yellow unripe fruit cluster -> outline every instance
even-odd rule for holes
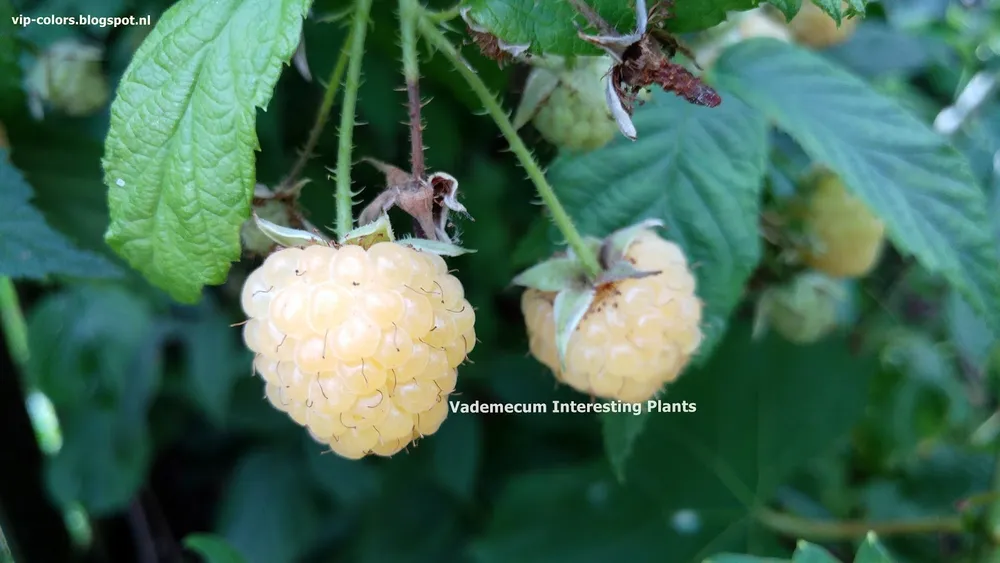
[[[800,10],[792,20],[788,23],[788,27],[796,41],[803,45],[817,49],[827,48],[845,41],[854,33],[858,22],[855,18],[842,18],[840,25],[812,1],[806,1],[802,5]],[[841,10],[846,11],[850,6],[844,1]]]
[[[885,224],[875,216],[861,200],[849,193],[840,179],[832,174],[823,174],[805,203],[804,219],[814,240],[814,245],[804,252],[803,261],[815,270],[836,278],[856,278],[868,274],[878,262],[884,246],[885,236]]]
[[[564,370],[560,367],[555,339],[554,294],[528,289],[522,296],[522,306],[533,356],[553,371],[556,378],[577,390],[592,396],[629,402],[640,402],[651,398],[667,383],[676,379],[700,344],[703,336],[701,330],[702,304],[695,294],[696,282],[681,248],[648,230],[640,234],[628,248],[625,257],[641,271],[660,271],[657,275],[621,281],[603,288],[569,340]]]
[[[242,306],[249,319],[244,328],[245,343],[256,355],[254,367],[266,382],[266,395],[271,404],[308,429],[312,437],[345,458],[356,459],[372,454],[391,456],[417,438],[435,433],[447,416],[448,396],[456,387],[457,369],[475,345],[474,310],[465,298],[462,283],[449,273],[442,257],[392,242],[380,242],[367,249],[352,244],[336,247],[321,245],[282,249],[272,254],[248,278],[242,290]]]

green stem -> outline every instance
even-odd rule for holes
[[[20,305],[15,287],[11,279],[7,277],[0,277],[0,319],[8,348],[13,359],[19,368],[25,368],[29,358],[29,349],[26,323]]]
[[[446,10],[436,11],[426,10],[424,15],[434,23],[443,23],[459,17],[461,10],[461,5],[457,5]]]
[[[874,532],[877,536],[912,535],[935,533],[959,533],[963,528],[960,519],[956,517],[944,517],[882,522],[844,521],[826,521],[812,520],[767,509],[760,509],[755,514],[756,519],[765,526],[777,532],[794,538],[815,541],[830,541],[862,538],[869,532]]]
[[[351,43],[351,34],[349,33],[328,79],[325,92],[307,141],[303,151],[296,162],[284,183],[286,188],[291,187],[301,174],[317,145],[321,134],[329,118],[339,86],[346,70],[349,57],[348,47]]]
[[[353,130],[355,123],[355,114],[365,42],[372,0],[356,0],[350,39],[349,62],[343,102],[340,126],[336,180],[337,233],[339,238],[345,236],[353,227],[351,179],[353,140]]]
[[[453,45],[428,17],[422,17],[419,23],[420,31],[433,46],[447,57],[477,95],[490,115],[496,123],[531,180],[534,184],[542,200],[551,213],[553,221],[565,239],[567,244],[580,259],[591,275],[596,277],[601,270],[595,255],[587,245],[558,199],[543,172],[515,130],[507,115],[483,81],[467,64]]]

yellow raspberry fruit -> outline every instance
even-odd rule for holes
[[[329,246],[320,244],[282,249],[272,254],[248,278],[242,290],[242,307],[249,319],[244,328],[245,343],[255,354],[254,369],[266,382],[266,396],[272,405],[309,430],[312,437],[345,458],[358,459],[370,454],[390,457],[418,438],[435,433],[447,416],[448,396],[455,388],[458,368],[475,345],[474,310],[465,298],[462,283],[449,273],[442,257],[393,242],[380,242],[367,249],[357,245]]]
[[[835,20],[811,1],[806,1],[793,19],[788,23],[788,27],[796,41],[800,44],[817,49],[827,48],[841,43],[848,39],[854,32],[858,23],[855,18],[843,18],[839,26]],[[846,11],[849,7],[848,3],[842,2],[842,11]]]
[[[653,397],[663,386],[677,378],[701,343],[702,304],[695,292],[696,282],[681,248],[650,231],[642,231],[625,250],[624,258],[640,271],[659,271],[656,275],[611,283],[599,289],[593,302],[569,339],[565,356],[565,369],[561,368],[557,351],[554,306],[555,293],[529,289],[523,294],[521,306],[526,322],[532,355],[553,371],[557,379],[584,393],[597,397],[628,402],[641,402]]]
[[[856,278],[868,274],[878,262],[885,244],[885,225],[863,202],[848,192],[841,180],[833,174],[824,173],[819,178],[805,204],[803,216],[813,242],[803,252],[803,261],[815,270],[836,278]]]

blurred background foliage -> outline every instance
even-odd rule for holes
[[[864,533],[842,534],[841,520],[873,522],[889,531],[883,538],[899,562],[984,561],[994,553],[989,531],[996,519],[1000,359],[995,336],[959,297],[900,255],[889,255],[875,274],[852,287],[849,317],[861,320],[814,346],[795,346],[774,335],[750,345],[751,302],[748,298],[710,360],[687,371],[669,396],[697,403],[697,414],[655,415],[637,440],[620,483],[606,458],[600,422],[594,415],[451,415],[437,434],[394,458],[351,461],[324,454],[302,429],[267,404],[240,337],[239,287],[260,259],[246,258],[196,306],[180,306],[125,267],[102,242],[108,218],[100,161],[109,120],[108,106],[88,117],[70,117],[50,111],[38,122],[19,99],[0,100],[13,164],[24,178],[0,177],[0,202],[25,183],[33,190],[32,204],[71,244],[94,253],[76,275],[27,278],[16,289],[28,323],[25,335],[4,324],[7,346],[2,374],[3,461],[0,465],[0,521],[18,561],[140,562],[195,560],[181,540],[192,533],[217,533],[252,563],[319,562],[604,562],[612,559],[688,563],[725,550],[788,558],[800,536],[821,541],[840,559],[849,561]],[[517,291],[508,286],[514,273],[548,253],[552,244],[532,187],[472,93],[440,56],[422,64],[428,166],[459,178],[463,202],[476,220],[461,224],[463,245],[479,251],[452,261],[477,312],[478,347],[460,374],[458,389],[462,401],[523,402],[588,399],[560,386],[528,355]],[[869,15],[845,41],[819,51],[932,122],[978,72],[994,81],[1000,69],[1000,3],[987,1],[889,0],[869,5]],[[257,182],[273,186],[288,173],[306,137],[345,34],[341,26],[322,21],[343,9],[343,1],[319,0],[303,30],[311,82],[293,68],[284,72],[268,109],[258,114]],[[16,39],[26,69],[49,44],[71,37],[102,46],[107,82],[113,89],[149,27],[8,26],[5,15],[151,15],[155,21],[169,0],[0,0],[0,57],[7,57]],[[356,154],[406,166],[408,144],[394,2],[376,0],[360,95]],[[1000,105],[992,94],[953,136],[989,192],[1000,240],[1000,197],[995,186],[1000,142]],[[332,123],[322,135],[301,201],[310,222],[328,227],[336,214],[330,178],[338,136]],[[527,71],[514,65],[501,69],[468,46],[463,51],[484,80],[514,108]],[[789,138],[777,136],[766,188],[777,195],[795,184],[804,156]],[[359,165],[353,179],[369,199],[383,180],[374,169]],[[522,133],[544,163],[556,154],[529,128]],[[893,534],[898,522],[939,522],[923,534]]]

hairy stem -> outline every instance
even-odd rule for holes
[[[812,520],[767,509],[760,509],[755,514],[757,520],[765,526],[779,533],[799,539],[818,541],[844,540],[864,537],[870,531],[881,537],[899,535],[915,535],[933,533],[957,533],[962,531],[962,523],[958,517],[943,517],[881,522],[845,521],[828,521]]]
[[[7,346],[12,358],[19,368],[24,368],[29,358],[29,349],[26,323],[13,282],[9,277],[0,277],[0,319]]]
[[[526,146],[515,130],[506,113],[483,81],[461,56],[455,47],[429,18],[421,18],[419,23],[421,32],[433,46],[447,57],[480,99],[484,106],[499,128],[522,166],[535,186],[542,200],[549,210],[553,221],[565,239],[567,244],[579,258],[592,276],[598,276],[600,269],[597,258],[593,252],[586,244],[548,182],[543,172]]]
[[[351,43],[351,35],[349,32],[344,45],[328,79],[324,95],[314,123],[305,146],[303,150],[284,183],[283,189],[291,188],[303,171],[308,161],[312,157],[320,136],[328,120],[341,81],[347,68],[349,53],[348,47]]]
[[[434,23],[443,23],[456,18],[461,14],[461,5],[457,5],[445,10],[437,11],[426,10],[424,15]]]
[[[353,227],[351,177],[352,167],[353,133],[358,90],[360,85],[361,68],[372,0],[356,0],[350,37],[349,61],[340,124],[336,179],[337,237],[344,237]]]
[[[399,0],[403,68],[408,100],[408,108],[411,148],[411,174],[418,179],[422,179],[426,171],[422,136],[423,124],[421,118],[421,102],[419,90],[419,71],[416,28],[418,20],[421,16],[420,7],[417,0]]]

